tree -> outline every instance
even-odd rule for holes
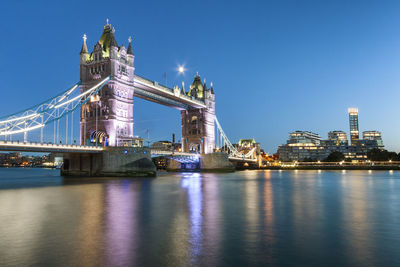
[[[339,162],[344,160],[345,158],[343,153],[336,151],[332,152],[331,152],[325,160],[327,162]]]
[[[305,162],[314,162],[317,160],[310,158],[312,157],[307,157],[302,160],[300,161]]]
[[[394,152],[390,152],[386,150],[381,150],[376,148],[367,152],[367,158],[372,161],[387,161],[391,160],[393,161],[397,161],[399,160],[399,156],[398,154]]]

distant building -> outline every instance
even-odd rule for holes
[[[363,134],[363,139],[366,140],[375,141],[377,147],[382,148],[384,147],[382,139],[381,132],[377,131],[364,131]]]
[[[119,140],[119,146],[134,147],[143,147],[143,143],[144,139],[143,138],[135,137],[131,137],[124,139],[121,137]]]
[[[350,131],[351,146],[356,146],[358,142],[359,138],[359,132],[358,113],[358,108],[349,108],[348,111],[349,115]]]
[[[256,143],[254,139],[254,138],[250,139],[240,139],[238,143],[238,146],[241,147],[253,147]]]
[[[288,142],[288,143],[293,144],[299,144],[300,147],[301,145],[302,144],[308,144],[310,143],[318,145],[320,144],[321,138],[318,134],[308,131],[296,131],[291,133],[290,134],[290,138]]]
[[[338,146],[346,146],[348,145],[348,141],[346,132],[342,131],[332,131],[328,132],[328,140],[333,141],[334,141],[333,143]]]
[[[239,152],[245,155],[246,155],[251,151],[253,151],[253,156],[256,156],[261,154],[262,153],[261,150],[260,143],[257,143],[254,138],[250,138],[252,139],[240,139],[238,143],[233,145]]]
[[[158,141],[156,142],[155,142],[150,145],[151,149],[156,150],[166,151],[170,151],[174,150],[175,151],[181,151],[181,143],[173,143],[169,141]]]
[[[278,150],[279,159],[283,161],[302,161],[306,159],[319,160],[325,159],[329,154],[325,147],[321,145],[321,137],[317,134],[312,132],[306,131],[297,131],[290,133],[289,137],[290,137],[286,144],[279,147]]]
[[[298,131],[290,133],[290,138],[285,145],[281,145],[278,150],[279,159],[283,161],[303,161],[308,159],[324,161],[330,153],[337,151],[343,153],[346,158],[352,160],[365,160],[367,157],[367,152],[375,148],[380,149],[384,148],[380,132],[374,131],[367,131],[363,132],[363,139],[357,141],[357,145],[348,145],[346,133],[342,131],[332,131],[328,133],[328,140],[321,140],[319,135],[311,132],[301,131]]]
[[[324,160],[331,153],[336,151],[343,153],[346,159],[353,160],[363,160],[367,159],[367,152],[373,149],[384,149],[381,132],[377,131],[364,131],[362,135],[363,139],[359,139],[358,108],[348,108],[350,127],[350,138],[351,144],[349,145],[347,134],[343,131],[337,130],[328,132],[328,140],[321,140],[321,138],[318,134],[307,131],[297,131],[290,133],[290,137],[286,144],[279,147],[278,152],[279,158],[283,161],[302,161],[306,159],[317,160]]]
[[[157,141],[150,145],[151,149],[165,151],[171,151],[172,149],[172,142],[168,141]]]

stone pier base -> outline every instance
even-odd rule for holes
[[[179,162],[172,159],[168,159],[167,170],[168,171],[173,171],[177,172],[182,170],[182,164]]]
[[[150,148],[118,147],[106,147],[104,151],[100,153],[65,153],[63,156],[63,165],[61,169],[61,176],[78,176],[82,177],[86,176],[101,177],[128,177],[151,176],[156,176],[156,168],[151,159]]]
[[[231,172],[235,170],[234,165],[230,162],[226,153],[220,152],[214,152],[216,153],[202,154],[200,157],[200,161],[197,168],[191,168],[187,169],[185,166],[192,166],[196,164],[183,164],[171,159],[169,160],[167,170],[170,171],[193,171],[216,172]]]
[[[231,172],[235,171],[235,168],[233,164],[229,161],[228,156],[226,153],[222,152],[215,152],[213,153],[205,154],[201,156],[200,161],[201,171],[212,172]]]

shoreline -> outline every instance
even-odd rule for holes
[[[334,166],[319,166],[309,165],[307,166],[296,166],[290,167],[284,166],[286,167],[276,166],[269,166],[260,168],[260,169],[267,170],[400,170],[400,166],[398,165],[384,165],[370,166],[372,165],[366,166],[354,166],[350,165]]]
[[[8,166],[0,165],[0,168],[28,168],[26,169],[30,168],[34,168],[47,169],[57,169],[57,168],[55,165],[54,167],[50,166],[17,166],[19,165],[15,166]]]

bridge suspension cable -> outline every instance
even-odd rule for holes
[[[228,153],[230,157],[233,157],[245,159],[252,159],[256,148],[255,147],[253,148],[248,152],[246,154],[242,153],[235,148],[230,141],[222,128],[222,127],[217,118],[215,118],[215,122],[217,126],[217,132],[216,136],[217,140],[217,145],[219,145],[220,149],[221,149]]]
[[[15,134],[24,133],[24,138],[26,142],[26,134],[37,129],[43,129],[44,126],[57,121],[57,128],[54,124],[54,134],[58,136],[59,134],[59,120],[70,113],[71,113],[82,105],[89,101],[91,97],[97,94],[105,84],[109,81],[110,77],[108,76],[95,85],[83,92],[79,94],[80,82],[76,83],[74,86],[58,95],[30,108],[24,110],[2,118],[0,120],[0,136],[11,136]],[[41,130],[41,140],[43,135]],[[78,96],[74,94],[79,93]]]

